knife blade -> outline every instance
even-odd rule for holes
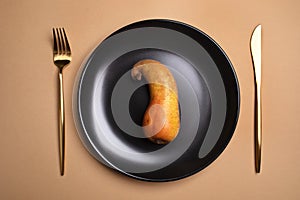
[[[262,77],[261,72],[262,71],[261,66],[261,38],[262,28],[260,24],[255,27],[251,37],[250,46],[253,64],[254,76],[255,89],[254,100],[254,134],[255,166],[255,171],[256,173],[260,173],[261,169],[261,160],[262,138],[262,113],[261,86],[261,81]]]

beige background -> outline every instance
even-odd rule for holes
[[[127,1],[105,0],[59,0],[0,0],[0,6],[0,122],[0,199],[6,200],[25,199],[153,199],[300,199],[300,147],[299,95],[300,75],[299,57],[300,47],[300,5],[297,0],[267,1],[253,0],[249,1],[231,0],[222,1],[170,0]],[[116,173],[100,164],[89,155],[80,141],[74,126],[71,107],[73,82],[81,63],[87,54],[110,33],[123,26],[136,21],[151,18],[167,18],[186,22],[204,31],[217,41],[228,54],[238,75],[241,91],[241,111],[236,131],[229,145],[220,157],[206,169],[191,177],[179,181],[166,183],[151,183],[138,181]],[[59,176],[57,132],[57,70],[52,61],[52,36],[51,27],[64,26],[67,30],[71,43],[73,58],[71,65],[64,71],[65,85],[67,146],[66,151],[66,174],[63,178]],[[260,22],[263,27],[263,150],[262,173],[257,176],[254,172],[253,143],[253,77],[249,45],[249,40],[252,30]]]

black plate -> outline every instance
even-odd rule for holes
[[[79,73],[74,92],[74,115],[80,138],[91,154],[102,163],[128,176],[147,181],[168,181],[175,180],[189,176],[205,168],[217,158],[227,146],[234,132],[238,117],[239,109],[239,91],[238,82],[233,67],[225,53],[209,36],[193,27],[179,22],[167,20],[146,20],[129,25],[113,33],[96,48],[84,63]],[[175,140],[166,145],[157,145],[152,143],[144,137],[141,125],[144,112],[149,102],[149,94],[147,83],[134,81],[129,75],[133,64],[142,59],[155,59],[166,65],[171,71],[177,83],[179,99],[181,127],[178,135]]]

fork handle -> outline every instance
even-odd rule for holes
[[[64,102],[64,98],[63,79],[63,74],[61,68],[59,71],[59,114],[59,150],[60,168],[60,172],[62,177],[64,175],[65,161],[65,115]]]

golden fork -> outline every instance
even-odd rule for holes
[[[58,67],[59,71],[59,126],[59,149],[60,171],[62,177],[64,175],[65,163],[65,117],[64,100],[63,79],[63,70],[71,61],[71,51],[69,43],[64,28],[53,28],[53,42],[54,40],[53,49],[53,58],[54,64]]]

